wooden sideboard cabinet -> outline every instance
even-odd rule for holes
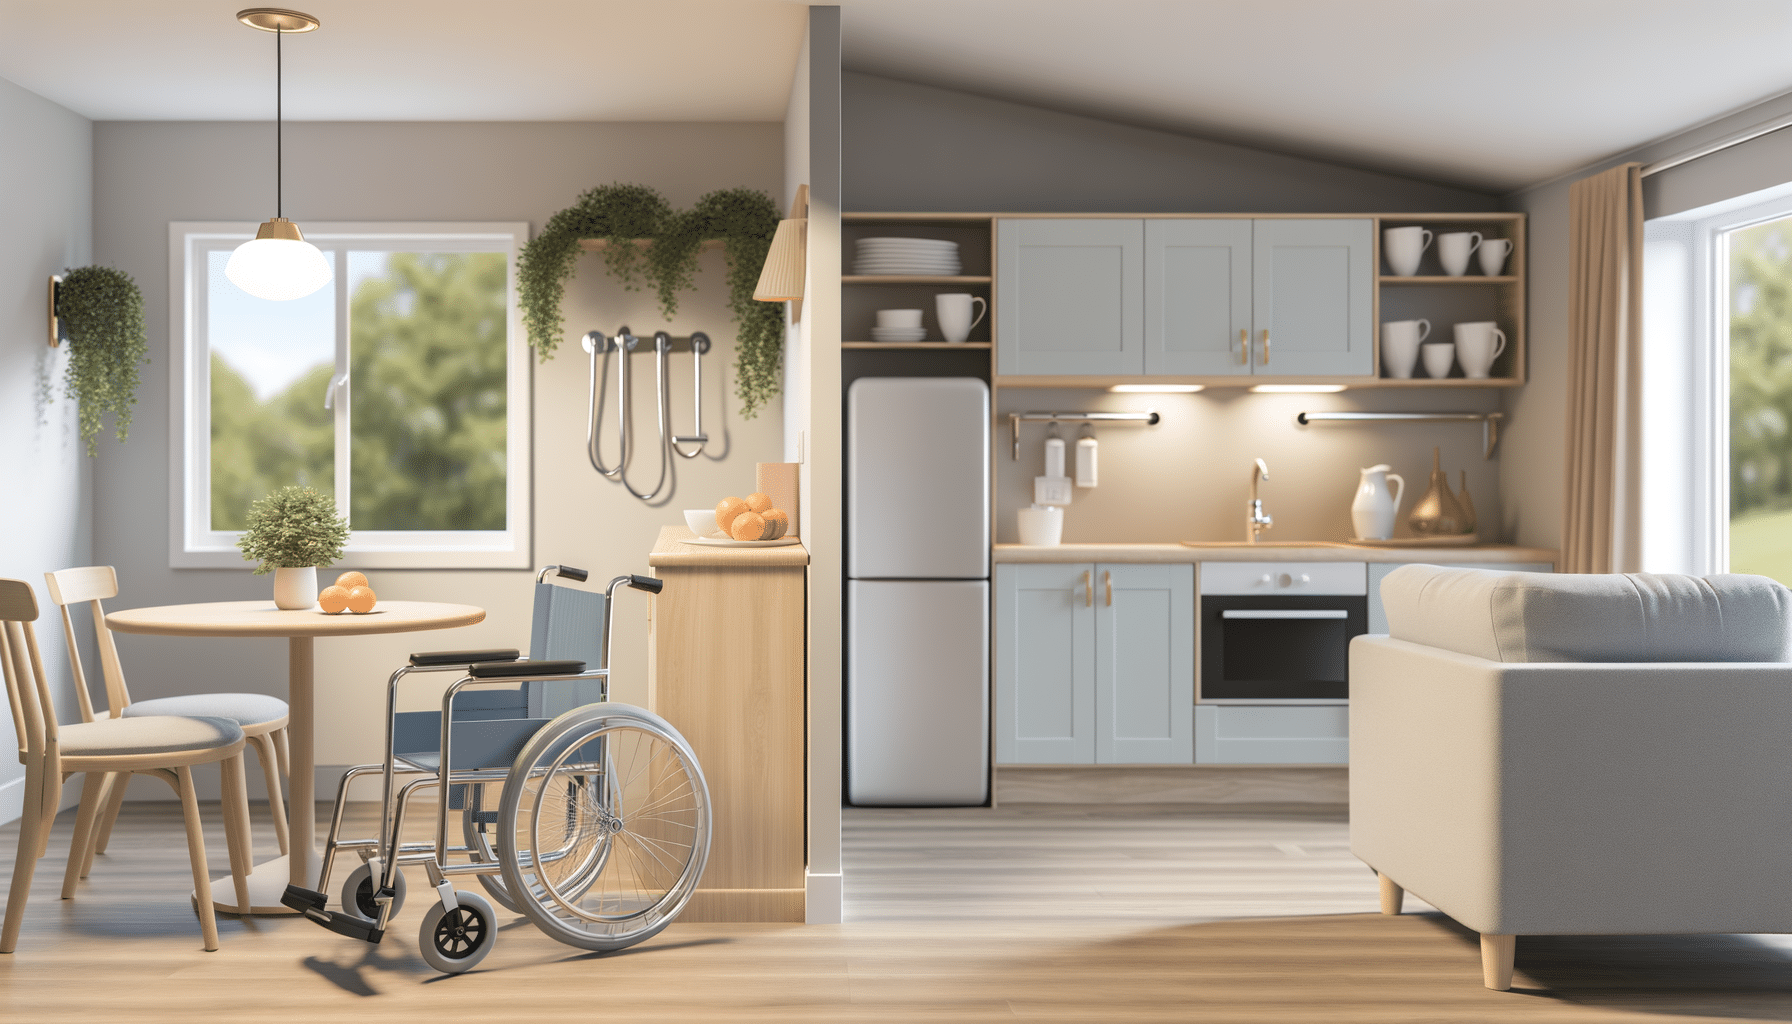
[[[805,917],[805,620],[807,553],[802,545],[764,548],[724,548],[687,544],[692,535],[683,527],[665,527],[648,560],[654,575],[666,584],[650,605],[649,708],[674,725],[689,741],[703,770],[712,802],[711,850],[698,890],[680,918],[687,921],[803,921]]]

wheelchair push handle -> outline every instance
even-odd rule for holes
[[[587,581],[589,576],[588,570],[567,566],[549,565],[542,568],[538,574],[538,582],[544,582],[550,574],[555,574],[563,578],[582,583]]]
[[[646,576],[631,574],[627,584],[632,588],[652,594],[658,594],[663,590],[664,580]]]

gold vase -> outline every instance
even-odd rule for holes
[[[1422,536],[1438,536],[1457,535],[1469,532],[1463,528],[1464,519],[1463,510],[1448,486],[1447,477],[1441,469],[1441,451],[1434,446],[1434,464],[1428,489],[1415,505],[1409,519],[1409,524],[1414,532]]]
[[[1478,525],[1476,512],[1466,482],[1466,470],[1461,470],[1460,475],[1461,486],[1456,496],[1457,500],[1462,512],[1462,533],[1474,533]]]

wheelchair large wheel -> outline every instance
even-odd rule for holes
[[[500,794],[497,851],[508,891],[516,897],[524,913],[549,936],[572,946],[599,951],[621,949],[655,935],[677,916],[695,891],[709,852],[710,798],[699,765],[687,742],[668,722],[639,708],[603,702],[570,711],[540,730],[519,755]]]

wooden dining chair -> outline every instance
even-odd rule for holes
[[[63,783],[74,774],[85,774],[83,797],[97,796],[96,783],[118,774],[148,774],[171,784],[179,795],[186,829],[196,903],[206,950],[216,950],[219,944],[201,824],[190,767],[217,762],[222,768],[225,827],[239,906],[248,906],[247,878],[250,872],[247,799],[242,762],[243,730],[225,719],[163,716],[89,721],[64,726],[58,723],[33,625],[39,614],[33,589],[22,580],[0,579],[0,662],[19,743],[20,759],[26,768],[24,802],[18,848],[0,936],[0,954],[15,951],[37,860],[45,854]],[[84,799],[79,810],[70,859],[70,873],[77,862],[76,853],[92,830],[99,800]],[[65,876],[63,898],[69,898],[73,876]]]
[[[201,693],[132,702],[111,631],[106,625],[101,600],[118,596],[116,572],[112,566],[88,566],[45,573],[50,597],[60,608],[77,693],[84,721],[94,720],[83,664],[80,657],[70,606],[86,601],[90,604],[101,671],[107,694],[107,715],[112,718],[159,716],[214,717],[234,721],[242,730],[247,744],[254,747],[263,768],[280,854],[289,853],[288,821],[282,797],[281,776],[289,772],[286,734],[290,711],[285,701],[269,695],[245,693]],[[91,798],[103,803],[97,826],[80,852],[79,870],[70,879],[88,877],[96,854],[105,851],[129,781],[128,773],[105,780]],[[90,796],[84,789],[83,806]]]

